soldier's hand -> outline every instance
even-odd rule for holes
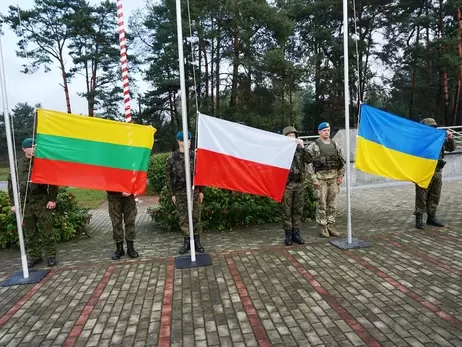
[[[56,206],[56,202],[50,201],[49,200],[46,207],[49,209],[54,209]]]
[[[340,185],[343,181],[343,177],[337,177],[337,184]]]
[[[298,138],[297,137],[297,141],[299,145],[303,148],[304,148],[304,143],[302,139]]]
[[[318,181],[314,181],[312,184],[316,189],[320,188],[320,182]]]
[[[453,133],[449,130],[446,131],[446,136],[448,139],[452,139],[453,137]]]
[[[175,206],[176,204],[176,196],[172,196],[172,201]]]
[[[130,196],[132,194],[124,192],[121,194],[126,197]]]
[[[199,200],[202,204],[204,196],[204,193],[201,192],[200,194],[199,192]]]
[[[14,214],[16,211],[16,207],[14,206],[13,207],[12,205],[11,210]]]

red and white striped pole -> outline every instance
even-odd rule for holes
[[[123,96],[125,112],[125,121],[129,124],[132,120],[131,116],[130,97],[129,91],[128,72],[128,65],[126,49],[125,24],[124,25],[123,15],[122,0],[117,0],[117,12],[119,23],[119,35],[121,59],[122,72],[123,92]]]

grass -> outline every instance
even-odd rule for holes
[[[79,205],[86,208],[94,209],[100,207],[103,202],[107,199],[107,195],[106,191],[94,190],[79,188],[68,188],[68,191],[73,194],[74,194]]]
[[[6,181],[8,179],[9,169],[8,167],[2,167],[4,168],[0,168],[0,181]]]

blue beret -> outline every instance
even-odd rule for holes
[[[183,137],[183,131],[181,131],[177,133],[176,138],[178,141],[182,141],[184,140]],[[192,136],[190,132],[188,132],[188,139],[191,139]]]
[[[34,139],[30,138],[26,138],[22,143],[22,148],[29,148],[34,147],[32,146],[36,144],[35,143]]]
[[[322,130],[326,128],[329,128],[330,126],[328,122],[323,122],[319,124],[318,129],[318,130]]]

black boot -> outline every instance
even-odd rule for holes
[[[127,244],[127,253],[131,258],[135,258],[139,257],[139,255],[134,248],[134,246],[133,241],[126,240]]]
[[[58,263],[57,262],[55,257],[49,257],[48,256],[47,261],[48,266],[54,266]]]
[[[417,214],[416,216],[416,220],[415,224],[416,228],[420,229],[424,229],[423,217],[422,214]]]
[[[292,245],[292,230],[285,230],[285,245],[288,246]]]
[[[300,233],[298,228],[294,228],[292,234],[292,241],[301,245],[303,245],[305,243],[303,239],[301,238]]]
[[[188,236],[185,236],[184,238],[184,242],[182,247],[179,251],[180,254],[184,254],[190,250],[190,241]]]
[[[116,250],[113,255],[112,258],[112,260],[117,260],[121,258],[125,253],[123,247],[123,242],[117,242],[116,245]]]
[[[200,236],[198,235],[194,235],[195,245],[195,250],[200,253],[203,253],[204,251],[204,249],[200,242]]]
[[[427,219],[427,224],[430,225],[440,227],[444,227],[444,224],[434,216],[428,216]]]
[[[32,259],[28,261],[28,268],[31,268],[38,264],[42,263],[43,261],[43,259],[41,258],[35,258],[37,259]]]

